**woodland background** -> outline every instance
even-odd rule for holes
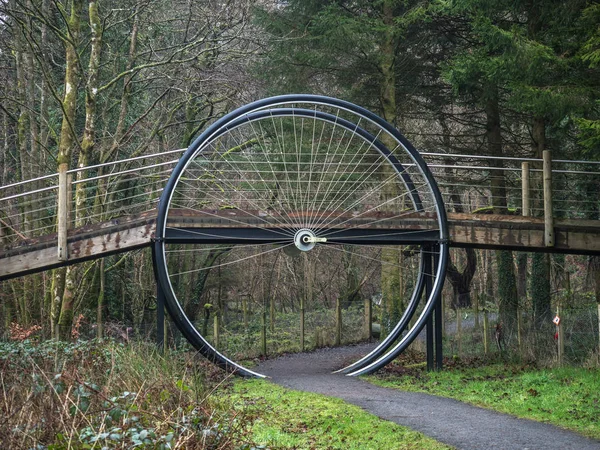
[[[317,93],[350,100],[375,112],[399,128],[420,151],[514,157],[541,157],[542,150],[551,150],[555,159],[600,160],[600,5],[592,1],[524,0],[382,0],[378,1],[162,0],[1,0],[0,5],[0,186],[56,172],[61,164],[73,168],[187,147],[206,126],[236,107],[262,97],[284,93]],[[502,324],[503,353],[550,362],[555,358],[553,315],[560,305],[567,335],[567,359],[574,363],[599,364],[600,257],[516,253],[505,251],[453,250],[444,297],[448,349],[454,354],[491,352],[495,324]],[[221,268],[193,294],[185,309],[214,341],[214,317],[220,322],[229,355],[248,356],[265,352],[257,335],[268,326],[268,352],[298,350],[297,315],[302,303],[309,313],[306,347],[355,341],[366,338],[361,328],[364,299],[376,303],[375,318],[384,334],[402,310],[411,281],[399,271],[391,281],[376,267],[341,257],[330,263],[336,278],[296,260],[282,260],[271,266],[254,265],[243,284],[239,270]],[[155,327],[155,289],[150,251],[142,250],[0,283],[0,332],[4,338],[110,336],[125,339],[150,337]],[[111,220],[100,183],[92,189],[75,191],[74,223],[84,226],[87,212]],[[579,194],[591,200],[578,217],[600,220],[600,187],[597,183],[581,185]],[[17,217],[33,235],[49,220],[44,213],[24,207]],[[506,214],[509,206],[500,182],[487,193],[492,211]],[[343,310],[343,331],[336,331],[334,309],[337,302]],[[460,212],[465,199],[455,196],[447,209]],[[302,281],[308,270],[319,274],[309,286]],[[0,211],[4,233],[11,233],[6,212]],[[171,329],[173,344],[181,341]]]

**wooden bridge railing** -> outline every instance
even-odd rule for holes
[[[66,240],[69,229],[104,224],[108,227],[118,225],[120,219],[154,211],[160,194],[183,149],[178,149],[158,154],[139,156],[118,161],[74,169],[0,187],[0,259],[5,250],[19,246],[32,245],[41,240],[54,240],[59,260],[68,258]],[[455,155],[440,153],[422,153],[437,180],[449,212],[464,214],[490,214],[497,213],[545,218],[545,244],[553,246],[553,220],[560,219],[600,220],[600,162],[557,160],[550,162],[548,152],[545,160],[529,158],[501,158],[476,155]]]
[[[141,213],[155,209],[161,192],[175,164],[184,150],[179,149],[163,153],[134,157],[118,161],[69,170],[63,170],[57,173],[0,187],[0,250],[34,243],[42,239],[55,239],[59,259],[64,260],[68,258],[66,240],[68,230],[77,227],[102,223],[118,222],[120,217]]]

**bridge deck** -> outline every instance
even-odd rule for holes
[[[6,279],[140,248],[150,245],[154,236],[156,223],[156,211],[152,211],[138,215],[123,217],[105,222],[70,230],[68,236],[68,261],[58,260],[56,233],[22,242],[17,246],[0,249],[0,280]],[[526,251],[538,251],[580,254],[600,254],[600,221],[580,220],[556,220],[555,225],[555,246],[550,248],[544,246],[544,219],[507,215],[467,214],[448,213],[451,246]],[[240,211],[225,210],[206,216],[187,211],[179,211],[169,219],[169,226],[191,228],[241,226],[239,222],[246,222],[250,228],[256,226],[256,217],[244,217]],[[387,220],[379,229],[425,230],[435,228],[435,221],[431,214],[420,214],[414,213],[397,220]],[[362,219],[350,218],[341,225],[331,224],[332,228],[360,228]],[[231,216],[235,216],[236,223],[227,221]],[[365,218],[364,221],[372,222],[372,218]]]

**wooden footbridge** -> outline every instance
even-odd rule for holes
[[[156,230],[156,211],[152,210],[140,214],[118,217],[99,223],[68,230],[66,258],[60,258],[57,246],[57,234],[53,233],[39,237],[25,238],[10,246],[6,245],[0,253],[0,279],[6,279],[133,250],[150,246]],[[544,245],[545,227],[543,218],[525,218],[511,215],[448,213],[451,246],[528,251],[539,251],[576,254],[600,254],[600,221],[576,219],[556,220],[554,224],[555,245],[551,247]],[[203,231],[219,223],[212,215],[222,213],[207,211],[210,215],[191,215],[181,210],[181,223]],[[424,214],[398,223],[398,229],[425,230],[430,229],[432,219]],[[347,222],[352,227],[355,222]]]
[[[170,157],[180,155],[183,149],[69,171],[62,186],[57,174],[0,187],[0,280],[103,257],[113,254],[150,246],[155,235],[158,195],[176,161]],[[535,190],[521,183],[523,179],[542,174],[542,170],[532,171],[529,167],[543,164],[542,159],[508,160],[503,168],[489,166],[490,157],[473,155],[423,154],[432,169],[449,205],[451,196],[461,198],[460,209],[470,212],[447,212],[451,246],[526,251],[539,251],[578,254],[600,254],[600,221],[584,218],[597,216],[600,202],[600,163],[562,160],[554,162],[556,168],[551,172],[557,185],[550,193],[561,201],[555,203],[550,224],[543,216],[543,206],[538,207],[538,217],[523,216],[522,199]],[[225,207],[221,210],[175,211],[169,221],[201,230],[220,226],[232,217],[252,228],[254,218],[264,213],[257,211],[247,213]],[[100,182],[105,189],[104,197],[108,199],[95,215],[92,206],[86,211],[85,225],[75,226],[73,204],[59,212],[59,197],[65,196],[72,199],[79,184],[87,191],[98,191]],[[492,214],[490,181],[501,172],[513,183],[507,186],[510,214]],[[403,217],[391,226],[398,229],[427,230],[432,228],[433,217],[425,212]],[[62,238],[57,231],[58,214],[63,215]],[[70,180],[74,176],[93,171],[101,174]],[[358,221],[351,218],[343,226],[356,227]],[[133,192],[131,197],[117,198],[118,194]],[[548,246],[547,236],[550,231],[555,237]],[[456,184],[455,179],[469,180]],[[33,229],[32,223],[42,224]],[[514,166],[524,163],[520,170]],[[96,192],[93,200],[99,201]]]
[[[318,257],[318,249],[379,261],[382,269],[405,270],[385,247],[402,245],[403,251],[418,257],[413,294],[398,324],[371,354],[344,369],[350,375],[366,374],[386,364],[410,344],[427,323],[431,333],[437,316],[450,247],[464,247],[600,255],[600,162],[553,160],[547,150],[542,159],[436,153],[419,153],[394,127],[361,107],[336,99],[310,95],[291,95],[270,98],[241,107],[210,126],[188,149],[141,156],[68,170],[64,163],[57,173],[0,186],[0,281],[14,277],[146,247],[152,247],[159,294],[164,295],[169,313],[185,337],[203,354],[221,366],[252,377],[259,375],[229,360],[208,343],[182,309],[181,297],[187,295],[184,286],[194,285],[198,273],[218,266],[205,264],[210,258],[192,258],[200,267],[182,268],[182,255],[226,249],[231,259],[224,264],[242,264],[279,250]],[[437,354],[441,356],[441,336],[435,337]]]

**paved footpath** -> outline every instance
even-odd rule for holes
[[[296,354],[262,362],[256,370],[269,376],[274,383],[297,390],[319,393],[340,398],[364,409],[379,417],[416,430],[441,442],[460,449],[545,450],[559,449],[588,450],[600,450],[600,442],[551,425],[523,419],[473,406],[455,400],[419,393],[411,393],[389,388],[378,387],[357,378],[330,373],[335,370],[365,354],[369,346],[360,346],[321,350],[310,353]]]

